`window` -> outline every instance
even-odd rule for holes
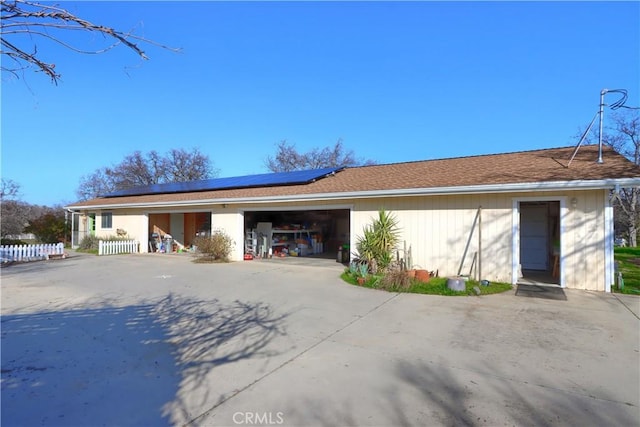
[[[103,212],[101,215],[101,225],[102,229],[111,229],[112,227],[112,213],[110,212]]]

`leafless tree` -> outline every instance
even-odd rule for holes
[[[29,220],[32,215],[31,210],[31,205],[19,200],[2,200],[0,203],[0,213],[1,217],[0,228],[0,234],[3,239],[12,236],[22,234],[25,228],[28,224]]]
[[[20,185],[13,180],[2,178],[1,182],[0,197],[0,234],[3,239],[9,235],[17,235],[23,232],[28,220],[29,208],[27,204],[17,199],[20,189]]]
[[[0,235],[3,239],[9,236],[18,235],[24,233],[25,229],[33,219],[43,214],[48,208],[44,206],[30,204],[20,200],[20,184],[12,180],[3,178],[0,191]]]
[[[365,160],[357,159],[352,150],[345,150],[341,140],[337,141],[333,147],[315,148],[305,153],[299,153],[294,144],[290,144],[285,140],[277,144],[277,150],[274,157],[267,157],[265,164],[270,171],[275,172],[287,172],[296,170],[317,169],[331,167],[342,167],[364,165],[375,164],[374,160]]]
[[[609,121],[610,125],[607,128],[607,133],[603,132],[603,141],[628,158],[636,165],[640,166],[640,112],[637,110],[627,110],[623,113],[621,112],[613,114]],[[617,192],[614,193],[614,207],[617,211],[616,219],[619,224],[626,228],[629,242],[629,246],[636,247],[637,243],[638,231],[640,227],[640,188],[622,188]]]
[[[173,182],[183,182],[211,178],[217,175],[218,171],[213,168],[210,158],[195,148],[191,151],[180,149],[172,149],[164,156],[154,150],[147,153],[136,151],[128,155],[118,164],[110,167],[103,167],[90,174],[82,177],[76,193],[80,200],[86,200],[113,192],[117,190],[140,186]]]
[[[603,143],[610,146],[619,153],[625,156],[636,165],[640,166],[640,110],[627,108],[614,111],[611,115],[605,116],[605,124],[602,137]],[[640,188],[622,188],[618,191],[613,193],[614,218],[617,232],[624,233],[628,238],[629,246],[637,247],[637,237],[640,226]],[[598,132],[591,132],[586,139],[590,143],[598,143]]]
[[[183,182],[202,179],[216,173],[212,168],[208,157],[200,152],[198,149],[194,149],[190,152],[180,149],[171,149],[165,157],[164,178],[167,182]]]
[[[55,64],[48,59],[44,59],[38,49],[39,45],[46,41],[52,41],[74,52],[86,54],[100,54],[122,45],[134,52],[137,56],[144,60],[149,58],[140,46],[141,44],[157,46],[174,51],[179,51],[179,49],[171,48],[140,36],[135,35],[133,31],[125,32],[106,26],[96,24],[81,18],[58,6],[22,0],[1,0],[1,23],[0,36],[1,48],[0,52],[5,58],[1,66],[2,71],[10,73],[17,77],[27,69],[32,68],[47,75],[56,85],[60,77]],[[85,33],[101,34],[106,41],[104,46],[98,49],[87,50],[80,47],[77,39],[71,40],[71,35],[76,35],[79,31]]]
[[[14,199],[18,196],[20,189],[20,184],[10,179],[1,178],[0,198],[0,202],[5,200]]]

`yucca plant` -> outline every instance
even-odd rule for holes
[[[374,273],[379,270],[384,271],[393,260],[392,252],[396,248],[400,238],[400,232],[397,219],[394,214],[388,213],[383,209],[379,209],[378,218],[371,224],[364,227],[362,237],[359,237],[356,243],[356,247],[360,259],[368,263]]]

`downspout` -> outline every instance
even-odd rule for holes
[[[69,212],[71,215],[71,248],[74,249],[77,247],[74,237],[74,221],[75,215],[77,212],[71,209],[66,209],[65,214],[65,218],[66,216],[66,212]]]
[[[613,208],[608,190],[603,190],[605,199],[604,224],[604,233],[605,269],[604,273],[605,287],[605,292],[610,293],[611,291],[611,286],[614,281],[614,251],[613,247],[614,237],[614,223]]]

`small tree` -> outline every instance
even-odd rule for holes
[[[64,212],[57,210],[52,210],[32,220],[29,225],[25,228],[26,232],[32,233],[37,237],[40,242],[47,243],[51,243],[66,242],[70,235],[70,224],[67,223],[64,216]]]

